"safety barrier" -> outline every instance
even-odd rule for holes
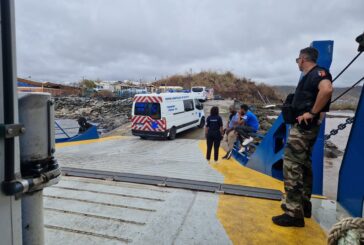
[[[363,127],[364,123],[364,87],[363,87],[351,131],[349,137],[339,174],[339,182],[337,199],[343,207],[349,211],[354,216],[359,217],[363,217],[364,187],[364,172],[363,149],[364,129]]]

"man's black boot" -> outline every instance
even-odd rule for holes
[[[310,201],[304,201],[303,204],[304,217],[307,218],[311,218],[312,214],[312,205]],[[286,205],[282,203],[281,205],[281,209],[284,211],[286,211]]]
[[[304,218],[298,218],[292,217],[287,214],[283,214],[281,215],[272,217],[272,219],[273,223],[280,226],[289,227],[305,227]]]

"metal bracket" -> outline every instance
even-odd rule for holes
[[[363,52],[364,50],[364,33],[363,33],[356,38],[356,42],[360,43],[359,44],[358,50],[359,52]]]
[[[19,136],[24,133],[25,133],[25,128],[23,124],[0,124],[0,136],[7,139],[13,138],[17,136]]]

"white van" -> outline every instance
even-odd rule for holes
[[[134,96],[132,110],[132,135],[139,136],[142,138],[147,138],[148,136],[172,139],[176,138],[176,134],[196,126],[201,128],[204,127],[205,121],[205,117],[202,104],[196,99],[192,93],[183,93],[178,92],[174,93],[146,94],[138,94]]]
[[[195,98],[201,101],[205,101],[207,100],[208,90],[207,92],[206,87],[202,86],[195,86],[191,88],[192,95],[193,94],[194,94]]]

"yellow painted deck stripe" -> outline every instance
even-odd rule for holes
[[[270,200],[246,197],[227,195],[221,195],[219,198],[219,203],[217,212],[217,216],[234,245],[235,244],[284,244],[327,244],[326,234],[316,222],[312,219],[305,219],[306,224],[305,228],[287,228],[274,225],[271,220],[272,216],[278,215],[283,213],[280,207],[280,202]],[[283,182],[271,177],[245,167],[238,163],[235,159],[231,158],[230,160],[220,160],[220,163],[211,166],[225,177],[224,183],[251,186],[264,188],[275,189],[283,191]],[[200,141],[199,146],[204,155],[206,152],[206,141]],[[225,154],[221,148],[220,155]]]
[[[81,145],[87,144],[98,143],[113,140],[117,140],[131,138],[128,136],[109,136],[111,137],[107,137],[96,139],[80,141],[68,142],[60,143],[56,144],[56,149],[64,148],[65,147]]]

